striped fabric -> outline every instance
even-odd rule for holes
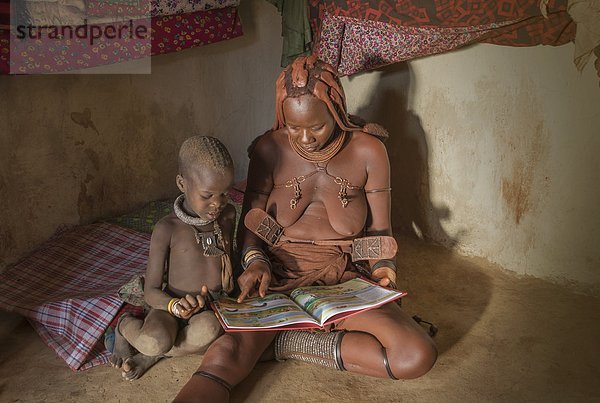
[[[55,236],[31,254],[0,274],[0,308],[18,313],[28,318],[41,337],[74,370],[81,370],[107,362],[108,355],[102,344],[102,334],[123,303],[117,296],[118,289],[134,275],[145,271],[151,236],[107,222],[77,227]]]

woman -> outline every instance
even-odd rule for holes
[[[278,78],[276,94],[276,122],[273,129],[258,138],[251,148],[247,190],[242,213],[247,229],[240,228],[244,273],[238,279],[241,291],[238,302],[257,294],[263,297],[268,291],[287,292],[299,286],[318,284],[336,284],[357,276],[366,269],[371,278],[384,286],[395,286],[394,242],[391,237],[390,200],[390,168],[386,150],[379,137],[387,135],[379,126],[370,124],[361,127],[348,118],[342,87],[332,67],[311,56],[297,58]],[[436,360],[437,352],[433,342],[419,326],[393,302],[379,308],[357,314],[338,323],[328,332],[245,332],[225,334],[209,348],[199,369],[175,400],[227,401],[231,388],[246,377],[264,352],[263,359],[274,351],[278,360],[293,358],[376,377],[399,379],[415,378],[427,373]],[[364,250],[352,250],[352,241],[365,238],[380,245],[363,265],[353,263]]]

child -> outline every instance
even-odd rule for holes
[[[179,154],[179,173],[176,178],[177,187],[184,193],[176,199],[173,213],[160,220],[153,229],[144,289],[144,299],[152,308],[144,320],[125,315],[121,317],[115,330],[115,345],[110,361],[112,366],[123,369],[123,378],[130,380],[137,379],[149,368],[163,357],[179,356],[204,352],[213,341],[222,333],[222,329],[213,312],[208,308],[206,300],[209,292],[229,291],[233,290],[232,269],[230,260],[236,211],[233,206],[227,203],[227,194],[233,182],[233,162],[225,146],[214,137],[195,136],[186,140],[181,147]],[[168,272],[167,285],[163,286],[164,271]],[[134,355],[134,347],[139,353]]]

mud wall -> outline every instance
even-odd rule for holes
[[[375,73],[361,75],[347,80],[347,87],[354,110],[387,126],[391,133],[388,149],[392,158],[394,217],[396,227],[420,237],[454,248],[466,254],[483,257],[509,270],[572,285],[581,291],[596,294],[600,292],[600,169],[598,154],[600,148],[600,92],[599,81],[591,62],[581,75],[572,64],[573,45],[522,49],[488,45],[477,45],[466,49],[389,67]]]
[[[281,33],[280,17],[275,7],[261,0],[242,2],[240,12],[245,33],[242,37],[208,46],[152,58],[152,75],[88,75],[0,76],[0,198],[0,267],[14,261],[50,236],[61,224],[81,224],[130,211],[149,201],[177,195],[175,183],[177,150],[184,139],[195,134],[213,135],[222,139],[238,163],[236,177],[245,178],[247,166],[246,149],[251,140],[272,125],[274,105],[273,87],[280,69]]]

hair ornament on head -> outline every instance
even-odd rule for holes
[[[388,137],[387,131],[379,125],[374,123],[367,123],[362,120],[348,114],[347,111],[345,94],[337,73],[334,67],[320,60],[314,55],[297,57],[279,76],[276,83],[276,120],[272,130],[277,130],[286,126],[283,111],[283,102],[288,98],[300,97],[307,94],[312,95],[325,103],[340,130],[338,133],[343,135],[347,132],[358,131],[364,131],[379,138],[383,141]],[[337,139],[333,138],[332,143]]]
[[[272,130],[277,130],[286,126],[283,111],[283,102],[289,97],[295,98],[304,95],[312,95],[324,102],[339,128],[344,132],[361,130],[361,127],[357,126],[350,122],[346,109],[345,95],[336,70],[330,65],[317,59],[315,55],[297,57],[279,76],[276,83],[276,120]]]

